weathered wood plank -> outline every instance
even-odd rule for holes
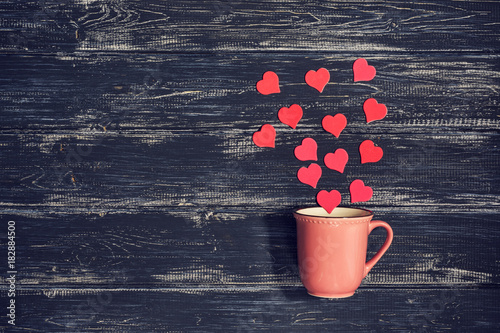
[[[339,300],[320,299],[308,296],[303,289],[272,287],[266,290],[250,290],[243,288],[214,290],[187,287],[179,290],[160,289],[154,290],[116,290],[101,289],[81,291],[68,289],[31,292],[21,292],[18,298],[25,306],[18,320],[20,331],[43,332],[83,332],[94,331],[113,332],[117,331],[152,332],[250,332],[258,331],[295,332],[321,332],[325,331],[358,332],[476,332],[496,332],[500,327],[497,319],[499,312],[497,302],[499,295],[498,289],[481,290],[458,288],[428,289],[378,289],[362,288],[351,298]]]
[[[224,56],[123,56],[107,55],[74,57],[4,56],[5,69],[0,90],[3,106],[0,137],[3,143],[3,185],[16,190],[0,192],[0,207],[10,213],[102,214],[135,211],[161,211],[186,217],[196,209],[213,211],[259,209],[270,212],[313,203],[316,190],[299,183],[295,178],[296,171],[304,164],[293,157],[293,149],[308,135],[318,140],[320,156],[341,146],[349,152],[351,159],[344,175],[327,171],[318,186],[323,189],[334,186],[343,192],[344,204],[349,204],[347,186],[354,178],[361,178],[375,189],[375,197],[366,206],[416,213],[441,210],[489,212],[498,212],[499,151],[498,138],[500,122],[497,116],[500,86],[497,57],[437,55],[432,57],[369,58],[380,73],[370,84],[352,82],[350,67],[354,58],[298,55],[277,58],[273,55],[234,55],[230,59]],[[263,97],[255,91],[255,83],[266,69],[276,70],[282,78],[282,94]],[[332,81],[320,95],[303,82],[304,71],[322,66],[332,69]],[[264,123],[273,123],[278,130],[277,149],[260,149],[251,142],[251,135]],[[304,106],[305,116],[295,131],[278,122],[276,114],[279,108],[294,103]],[[384,149],[385,157],[377,164],[361,165],[357,148],[363,139],[372,139]],[[388,117],[366,125],[362,109],[363,100],[374,96],[389,107]],[[323,131],[320,124],[323,115],[346,113],[350,123],[338,139]]]
[[[434,51],[475,52],[495,53],[498,49],[497,25],[500,20],[500,11],[496,1],[447,1],[433,2],[383,1],[290,1],[277,3],[273,1],[186,1],[94,0],[90,1],[72,0],[5,0],[0,6],[0,29],[4,31],[0,36],[0,50],[7,52],[137,51],[174,52],[200,51],[204,52],[245,51],[300,51],[321,50],[331,52],[396,52],[409,53]]]
[[[290,213],[264,215],[247,213],[247,217],[224,222],[218,217],[229,212],[200,212],[197,220],[177,218],[167,214],[151,214],[143,213],[99,216],[95,214],[73,215],[54,215],[50,218],[11,216],[3,216],[2,220],[15,220],[17,225],[19,283],[24,288],[35,290],[42,288],[99,288],[103,286],[131,288],[161,287],[176,288],[201,285],[214,288],[244,286],[259,289],[273,285],[301,287],[297,268],[295,222]],[[438,213],[426,214],[395,213],[378,209],[375,218],[385,220],[393,226],[395,237],[391,249],[363,281],[363,286],[397,286],[402,287],[466,285],[473,286],[498,285],[500,272],[497,262],[497,245],[499,237],[498,214],[484,214],[457,212],[445,214]],[[370,238],[368,258],[379,249],[385,236],[383,230],[375,230]]]

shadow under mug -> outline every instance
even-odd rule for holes
[[[363,279],[389,248],[393,239],[393,230],[385,221],[372,221],[373,213],[368,210],[355,208],[337,207],[329,214],[321,207],[309,207],[295,210],[293,214],[296,220],[297,231],[298,262],[301,281],[310,295],[319,297],[332,298],[340,298],[352,296],[361,283]],[[378,252],[366,263],[368,236],[376,227],[384,227],[387,232],[386,240]]]

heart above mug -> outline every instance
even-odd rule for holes
[[[343,114],[339,113],[334,116],[328,115],[323,118],[322,123],[324,130],[332,134],[336,137],[338,138],[340,134],[346,126],[347,124],[347,120],[346,118]]]
[[[323,191],[318,192],[316,197],[318,204],[326,210],[329,214],[340,204],[341,200],[341,194],[337,190],[333,190],[329,192],[325,190],[321,190]]]
[[[279,82],[279,78],[277,74],[271,71],[268,71],[263,74],[263,79],[257,82],[256,87],[257,91],[263,95],[267,95],[275,93],[280,93]]]
[[[278,117],[279,119],[282,123],[287,125],[294,129],[295,129],[298,123],[302,117],[303,116],[303,112],[302,108],[298,105],[294,104],[289,107],[290,108],[284,107],[280,108],[278,112]]]
[[[365,185],[363,181],[358,179],[356,179],[351,183],[349,188],[351,197],[351,203],[360,202],[365,202],[370,200],[373,194],[373,191],[371,187]]]
[[[382,148],[375,146],[375,144],[370,140],[364,140],[359,146],[359,150],[362,164],[367,163],[372,163],[377,162],[381,159],[383,155],[383,151]]]
[[[330,169],[343,173],[344,171],[345,166],[348,161],[348,154],[344,149],[340,148],[339,148],[333,153],[329,153],[325,155],[324,160],[325,166]]]
[[[368,65],[368,63],[366,59],[360,58],[353,63],[353,68],[354,82],[361,81],[368,81],[372,80],[375,76],[376,75],[376,71],[375,67]]]
[[[330,74],[328,70],[324,68],[321,68],[316,71],[312,70],[308,71],[305,76],[305,82],[310,86],[314,88],[320,92],[321,93],[324,89],[324,88],[329,81],[330,79]]]
[[[306,161],[310,160],[317,161],[317,144],[315,140],[311,138],[306,138],[302,140],[302,144],[294,148],[294,154],[297,159],[301,161]]]
[[[275,146],[275,141],[276,133],[275,129],[272,125],[268,124],[266,124],[262,126],[260,130],[254,133],[252,138],[253,138],[254,143],[259,147],[269,147],[274,148]]]
[[[369,123],[376,120],[380,120],[384,118],[386,116],[387,112],[387,108],[384,104],[378,103],[376,99],[374,98],[369,98],[364,102],[363,107],[366,119],[366,122]]]
[[[302,183],[309,185],[314,188],[316,188],[318,182],[321,177],[322,173],[321,167],[317,164],[316,163],[312,163],[306,168],[307,167],[302,167],[298,170],[297,175],[298,180]]]

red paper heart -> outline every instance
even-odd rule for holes
[[[321,68],[316,71],[312,70],[308,71],[305,76],[305,82],[310,86],[314,88],[320,92],[321,93],[328,82],[329,82],[330,78],[330,74],[328,70],[324,68]]]
[[[318,164],[314,163],[312,163],[306,168],[307,167],[302,167],[298,170],[297,175],[298,180],[302,183],[309,185],[315,188],[322,174],[322,172],[321,168]]]
[[[294,153],[295,156],[298,160],[303,161],[312,160],[317,161],[317,144],[315,140],[311,138],[307,138],[303,139],[302,144],[296,147],[295,146]]]
[[[354,82],[361,81],[368,81],[372,80],[375,76],[376,75],[376,71],[375,67],[368,65],[368,64],[367,60],[363,58],[358,58],[353,64]]]
[[[368,140],[364,140],[359,146],[359,150],[361,158],[361,163],[377,162],[381,159],[383,155],[383,151],[381,147],[376,147],[373,142],[374,141]]]
[[[343,174],[345,166],[348,160],[348,154],[344,149],[340,148],[335,151],[335,153],[329,153],[325,155],[324,160],[325,166],[330,169],[335,170]]]
[[[323,118],[322,123],[324,130],[332,134],[336,137],[338,138],[343,129],[345,128],[347,124],[347,120],[345,116],[343,114],[339,113],[334,116],[328,115]]]
[[[263,74],[263,79],[257,82],[256,87],[257,91],[263,95],[267,95],[275,93],[280,93],[279,82],[279,78],[277,74],[271,71],[268,71]]]
[[[383,119],[386,115],[387,113],[387,109],[385,105],[377,102],[377,100],[373,98],[369,98],[364,102],[363,107],[364,112],[366,117],[366,122],[368,123],[372,121]]]
[[[323,191],[318,192],[316,197],[318,204],[326,210],[329,214],[339,205],[341,201],[341,197],[340,193],[336,190],[333,190],[329,192],[325,190],[321,190]]]
[[[278,117],[281,122],[289,126],[294,129],[295,129],[298,123],[302,117],[303,116],[303,112],[302,108],[298,105],[294,104],[289,107],[290,108],[284,107],[282,107],[278,112]]]
[[[359,202],[365,202],[370,200],[373,194],[373,191],[371,187],[367,186],[365,186],[363,181],[358,179],[356,179],[351,183],[349,188],[351,197],[351,201],[352,203]]]
[[[276,133],[275,129],[272,125],[268,124],[266,124],[261,127],[261,129],[253,134],[253,142],[259,147],[270,147],[274,148],[275,146],[275,141]]]

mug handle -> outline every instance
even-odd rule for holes
[[[365,264],[365,268],[364,277],[366,276],[373,267],[381,258],[389,248],[392,242],[393,238],[393,231],[389,224],[383,221],[376,220],[370,222],[369,226],[369,230],[368,234],[370,234],[374,229],[378,227],[382,227],[386,230],[387,234],[386,239],[384,243],[377,253]]]

